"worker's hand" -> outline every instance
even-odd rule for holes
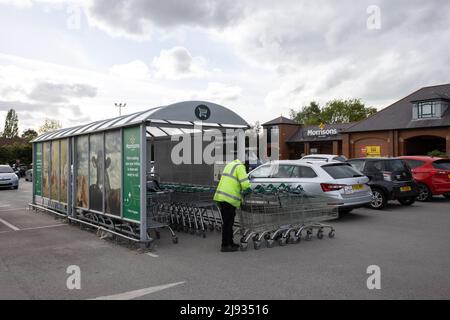
[[[248,188],[242,191],[243,196],[244,195],[247,195],[251,193],[252,192],[251,188]]]

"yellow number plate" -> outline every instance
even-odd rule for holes
[[[400,190],[402,192],[412,191],[411,190],[413,189],[409,186],[403,186],[405,187],[401,187]]]
[[[356,184],[358,185],[353,185],[352,188],[354,191],[358,191],[363,189],[365,187],[361,184]]]

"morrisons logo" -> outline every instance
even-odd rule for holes
[[[334,128],[326,129],[325,130],[325,125],[326,124],[322,123],[319,125],[319,129],[308,129],[307,132],[307,136],[321,136],[336,135],[338,134],[338,130]]]

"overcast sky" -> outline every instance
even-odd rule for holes
[[[60,120],[65,127],[118,115],[114,102],[127,102],[126,113],[185,100],[205,100],[221,104],[237,112],[250,123],[267,121],[282,114],[288,117],[290,108],[298,108],[313,100],[323,103],[333,98],[360,98],[368,105],[382,108],[423,86],[450,83],[450,1],[389,0],[317,1],[290,0],[282,1],[251,0],[227,1],[203,0],[66,0],[0,0],[0,132],[8,109],[13,107],[19,113],[20,130],[39,127],[46,117]]]

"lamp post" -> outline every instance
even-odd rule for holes
[[[115,105],[118,109],[119,107],[119,116],[121,116],[121,112],[122,108],[126,107],[126,103],[115,103]]]

